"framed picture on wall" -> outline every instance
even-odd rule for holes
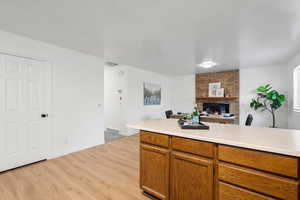
[[[209,97],[216,97],[216,90],[218,89],[213,88],[209,88]]]
[[[161,103],[161,85],[157,84],[148,83],[144,83],[143,85],[144,97],[144,105],[160,105]]]
[[[217,82],[213,83],[209,83],[209,88],[216,89],[221,88],[221,82]]]
[[[217,89],[216,90],[216,97],[224,97],[224,88],[219,88]]]
[[[217,89],[220,89],[221,87],[221,82],[217,82],[213,83],[209,83],[209,95],[208,93],[209,97],[216,97],[217,95]]]

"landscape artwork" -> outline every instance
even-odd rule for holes
[[[148,83],[144,83],[143,85],[144,95],[144,105],[160,105],[161,103],[161,85],[157,84]]]

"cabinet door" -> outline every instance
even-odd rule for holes
[[[213,162],[212,160],[196,156],[184,153],[176,152],[172,152],[171,157],[171,200],[213,200]]]
[[[146,192],[160,199],[165,200],[169,200],[169,172],[170,154],[170,150],[150,145],[141,144],[140,149],[140,157],[141,155],[140,164],[140,185],[142,189]]]

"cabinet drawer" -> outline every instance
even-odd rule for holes
[[[176,137],[172,137],[172,148],[175,150],[186,152],[194,154],[212,158],[214,154],[214,145],[211,143],[193,140],[184,138]]]
[[[159,146],[168,148],[169,146],[169,136],[161,134],[154,133],[145,131],[140,131],[140,138],[141,142],[142,142]]]
[[[298,182],[287,178],[282,178],[277,176],[262,172],[254,170],[236,166],[230,164],[224,163],[219,163],[218,170],[219,176],[219,180],[236,185],[268,195],[272,196],[286,200],[298,200]]]
[[[291,177],[296,178],[298,177],[298,159],[293,157],[286,156],[258,151],[234,147],[222,145],[219,145],[219,151],[218,156],[220,160],[240,165],[249,167],[274,173]]]
[[[231,200],[235,199],[242,200],[276,200],[276,199],[264,196],[254,192],[249,191],[245,189],[240,188],[232,185],[221,182],[219,182],[219,190],[218,199],[221,200]]]

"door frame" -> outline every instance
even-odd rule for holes
[[[4,55],[13,56],[26,59],[30,59],[35,61],[44,62],[48,69],[47,70],[48,73],[44,73],[48,75],[47,80],[45,84],[49,89],[47,92],[47,97],[48,95],[47,101],[45,106],[48,114],[50,116],[46,119],[49,121],[47,127],[48,125],[48,129],[46,137],[47,141],[46,152],[46,159],[49,159],[53,157],[53,153],[51,152],[52,148],[53,130],[53,117],[52,119],[53,113],[53,66],[53,62],[45,58],[40,57],[27,54],[19,52],[11,51],[6,49],[0,48],[0,54]]]

